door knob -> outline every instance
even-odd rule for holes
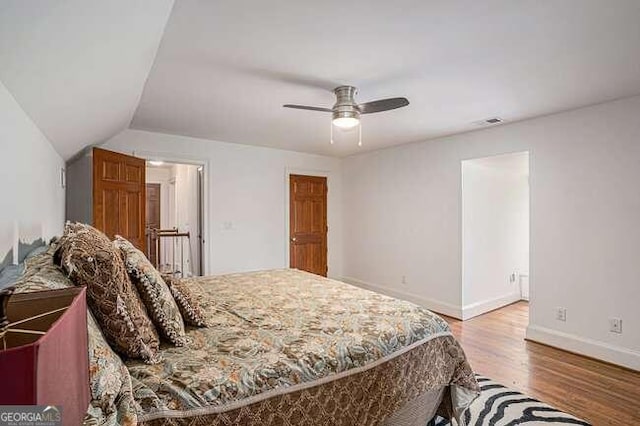
[[[296,237],[292,237],[291,240],[291,242],[296,242],[296,240],[297,242]]]

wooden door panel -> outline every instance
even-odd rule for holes
[[[298,244],[294,244],[292,248],[292,263],[294,263],[296,268],[320,275],[326,276],[326,260],[324,253],[326,253],[325,245],[321,242],[312,243]]]
[[[141,205],[142,199],[140,191],[127,191],[125,190],[120,192],[121,206],[120,212],[121,216],[120,231],[122,236],[130,240],[135,245],[134,241],[140,238],[140,235],[144,235],[141,231],[139,218],[144,209]]]
[[[300,269],[320,275],[327,276],[327,185],[325,177],[290,175],[290,267]]]
[[[129,183],[138,183],[142,182],[142,177],[144,170],[138,166],[129,164],[125,164],[125,181]]]
[[[146,184],[146,219],[145,223],[147,228],[154,229],[160,229],[161,215],[161,184],[152,183],[150,184]]]
[[[324,231],[326,226],[325,219],[325,203],[321,200],[297,200],[293,206],[293,213],[294,217],[293,224],[293,229],[294,233],[299,233],[322,234]]]
[[[314,200],[308,203],[309,207],[309,213],[311,217],[310,224],[310,232],[316,234],[323,234],[326,230],[326,223],[325,219],[326,213],[326,206],[323,200]]]
[[[119,211],[119,207],[120,199],[118,190],[114,188],[102,188],[98,194],[94,194],[94,199],[97,216],[101,219],[99,223],[93,223],[96,228],[102,231],[111,238],[119,231],[119,215],[107,214],[104,212]]]
[[[293,205],[293,213],[294,215],[292,228],[294,233],[298,234],[300,233],[309,232],[310,228],[309,223],[310,223],[309,210],[307,204],[303,201],[297,200]]]
[[[129,239],[136,247],[143,251],[145,250],[145,237],[144,233],[145,213],[145,160],[130,156],[100,149],[94,147],[93,154],[93,178],[94,226],[105,233],[111,239],[117,234]]]
[[[312,196],[316,196],[320,197],[324,196],[326,188],[326,179],[324,179],[324,180],[316,182],[311,182],[310,187],[310,193]]]
[[[101,171],[101,177],[100,175],[101,180],[106,181],[112,181],[116,182],[120,180],[120,165],[118,162],[114,161],[105,160],[100,167]]]

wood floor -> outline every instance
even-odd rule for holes
[[[532,342],[524,341],[525,331],[528,321],[528,303],[519,302],[463,322],[455,319],[444,317],[450,324],[454,333],[462,345],[473,368],[478,373],[484,375],[562,410],[577,416],[597,426],[602,425],[640,425],[640,373],[632,371]]]

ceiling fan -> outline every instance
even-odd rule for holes
[[[356,88],[352,86],[344,85],[335,88],[333,91],[336,96],[336,103],[330,108],[288,104],[282,106],[286,108],[291,108],[332,113],[331,140],[333,144],[333,125],[343,129],[350,129],[360,124],[360,115],[381,112],[400,108],[409,105],[408,99],[401,97],[391,98],[373,101],[359,104],[355,101],[355,97],[358,92]],[[358,145],[361,145],[361,128],[360,128]]]

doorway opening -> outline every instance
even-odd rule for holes
[[[158,161],[146,161],[146,209],[145,232],[147,243],[147,257],[161,273],[173,274],[180,277],[201,276],[204,271],[203,246],[204,210],[204,168],[200,165]]]
[[[467,319],[520,300],[529,300],[529,152],[514,153],[462,161],[462,318]]]

